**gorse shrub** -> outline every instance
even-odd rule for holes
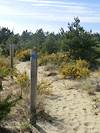
[[[41,67],[41,65],[46,65],[48,61],[48,55],[46,53],[45,55],[41,55],[41,56],[38,61],[38,63]]]
[[[10,67],[9,60],[3,57],[1,58],[0,59],[0,76],[4,77],[8,75],[10,72]]]
[[[83,67],[89,68],[89,65],[87,61],[79,59],[80,60],[76,60],[76,66],[78,67],[85,68]]]
[[[5,67],[1,67],[3,68],[0,68],[0,76],[4,77],[8,75],[10,71],[11,70]]]
[[[87,77],[88,75],[89,77],[90,72],[88,63],[84,60],[78,59],[80,60],[76,60],[74,63],[70,63],[62,65],[59,70],[60,74],[64,77],[62,78],[70,77],[75,79],[76,77],[78,79]]]
[[[4,90],[3,89],[2,81],[3,77],[9,76],[7,75],[10,73],[10,69],[9,65],[10,67],[9,62],[6,58],[2,57],[0,59],[0,91]]]
[[[3,67],[9,67],[10,66],[9,61],[9,60],[4,57],[0,57],[0,68]]]
[[[30,59],[30,52],[31,54],[30,49],[26,49],[28,50],[22,50],[18,52],[16,52],[16,58],[20,60],[21,61],[29,61]]]
[[[22,72],[24,73],[17,73],[16,78],[16,82],[22,87],[26,87],[27,83],[27,82],[29,79],[26,72]]]
[[[69,60],[69,54],[61,53],[60,52],[58,53],[54,54],[56,53],[42,55],[39,59],[38,63],[40,64],[38,65],[45,65],[49,63],[50,64],[59,65],[63,63],[61,62],[63,62],[67,63]]]
[[[69,60],[69,54],[61,53],[57,53],[55,54],[51,54],[51,56],[49,60],[52,64],[54,64],[59,65],[63,62],[67,63]]]

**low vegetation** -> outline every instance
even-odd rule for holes
[[[14,107],[19,99],[21,98],[17,97],[14,99],[10,96],[6,96],[8,97],[6,98],[5,99],[0,101],[0,122],[5,119],[10,112],[12,107]]]
[[[39,54],[39,57],[43,57],[45,53],[45,59],[43,59],[41,58],[42,61],[38,61],[41,62],[38,64],[45,64],[48,57],[46,57],[46,54],[50,54],[51,59],[55,60],[55,64],[56,62],[57,64],[61,61],[63,57],[61,56],[66,56],[66,53],[68,57],[64,58],[67,60],[70,54],[70,58],[76,60],[80,58],[80,59],[88,61],[90,63],[91,67],[97,67],[97,64],[99,64],[100,58],[100,34],[98,33],[92,33],[90,30],[89,32],[84,29],[80,24],[80,21],[78,17],[75,17],[73,23],[68,23],[68,31],[64,31],[64,30],[65,29],[61,28],[59,33],[55,34],[53,33],[45,32],[41,29],[37,30],[35,33],[29,32],[27,30],[22,33],[21,35],[17,34],[15,34],[12,32],[7,28],[1,28],[0,31],[1,38],[0,43],[0,55],[9,56],[9,44],[13,43],[14,44],[15,44],[16,57],[20,60],[23,61],[30,60],[30,50],[28,50],[34,48],[32,47],[37,47],[37,50]],[[58,62],[56,61],[58,58],[57,59],[58,56],[55,57],[55,53],[59,53],[59,52],[62,54],[58,54],[60,57]]]
[[[15,106],[16,103],[19,99],[19,97],[12,98],[14,97],[10,95],[6,96],[8,97],[3,97],[3,100],[1,97],[1,93],[0,95],[0,122],[5,119],[11,110],[12,107]],[[3,91],[3,87],[2,82],[3,81],[5,77],[9,76],[10,73],[9,60],[3,57],[1,58],[0,59],[0,92]]]
[[[74,62],[62,65],[59,70],[60,74],[64,77],[63,78],[69,77],[75,79],[85,78],[89,76],[90,74],[89,66],[87,62],[84,60],[78,59],[80,60],[77,60]]]
[[[27,31],[28,30],[24,31],[21,35],[12,33],[8,28],[1,28],[0,31],[0,56],[1,54],[0,60],[0,97],[1,95],[4,90],[2,83],[5,78],[5,76],[9,80],[8,76],[9,78],[13,73],[13,78],[14,84],[17,84],[20,91],[20,95],[18,96],[14,96],[8,95],[2,99],[1,96],[0,98],[0,122],[6,119],[12,108],[16,105],[17,101],[21,98],[22,99],[20,103],[21,109],[21,113],[25,112],[29,107],[30,103],[29,102],[29,95],[30,81],[27,72],[19,73],[15,68],[12,70],[10,69],[9,58],[10,53],[9,52],[9,44],[13,43],[14,45],[15,43],[15,57],[13,58],[16,58],[20,61],[30,61],[31,51],[33,47],[37,47],[38,59],[38,65],[40,66],[44,65],[46,66],[44,70],[47,74],[45,72],[45,77],[49,79],[47,76],[56,76],[52,78],[59,78],[59,74],[64,79],[68,78],[73,79],[80,79],[79,83],[81,80],[85,82],[79,86],[83,90],[87,90],[89,95],[90,94],[94,94],[94,92],[99,85],[95,87],[91,83],[88,79],[86,83],[86,79],[90,78],[92,72],[98,70],[96,74],[100,75],[99,69],[100,65],[100,34],[98,33],[92,33],[90,30],[89,32],[84,29],[80,24],[80,21],[77,16],[75,19],[74,17],[74,22],[70,24],[69,22],[68,27],[68,31],[65,31],[61,28],[60,32],[56,34],[47,32],[45,32],[41,29],[37,30],[36,33],[32,33]],[[41,99],[38,101],[36,109],[40,112],[45,110],[44,107],[43,99],[48,95],[50,96],[52,93],[52,89],[53,87],[51,82],[43,79],[37,85],[37,97]],[[24,132],[31,129],[31,126],[29,122],[25,121],[25,123],[22,119],[22,122],[20,126],[21,132]],[[24,119],[26,114],[23,115]]]
[[[0,76],[3,77],[7,76],[10,72],[10,65],[9,60],[3,57],[0,57]]]
[[[26,71],[22,73],[18,72],[15,68],[15,70],[13,74],[15,76],[15,80],[16,82],[19,86],[21,90],[20,96],[22,97],[24,91],[25,92],[27,93],[29,91],[27,90],[29,86],[29,78],[26,72]]]
[[[30,59],[30,55],[31,53],[29,49],[25,50],[23,50],[16,52],[16,58],[20,60],[21,61],[29,61]]]
[[[41,55],[38,61],[38,64],[41,65],[48,65],[46,64],[58,65],[56,66],[63,64],[61,63],[66,62],[66,64],[69,60],[69,54],[67,53],[63,53],[59,52],[57,53],[47,54]]]
[[[52,89],[52,83],[48,82],[50,81],[45,81],[43,80],[38,84],[37,88],[39,96],[40,95],[50,95],[52,92],[51,87]]]

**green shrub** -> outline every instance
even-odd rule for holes
[[[26,50],[22,50],[18,52],[16,52],[16,58],[20,60],[21,61],[29,61],[30,59],[30,50],[28,49]]]
[[[78,59],[80,60],[77,60],[73,63],[65,64],[60,67],[59,71],[60,73],[63,77],[63,78],[70,77],[75,79],[76,77],[78,79],[87,77],[88,75],[89,77],[90,72],[88,63],[84,60]]]
[[[0,76],[4,77],[8,75],[10,71],[11,70],[5,67],[2,67],[0,70]]]
[[[12,97],[11,96],[7,96],[7,97],[3,99],[1,97],[0,102],[0,122],[6,118],[9,113],[11,109],[11,107],[13,107],[19,98],[12,99]],[[0,92],[3,91],[2,78],[8,76],[8,75],[10,72],[10,67],[9,60],[3,57],[1,57],[0,60],[0,78],[1,76],[0,83]]]
[[[7,98],[3,99],[5,100],[0,101],[0,121],[4,120],[7,116],[11,110],[12,107],[15,106],[15,105],[20,98],[18,97],[14,99],[13,100],[11,96],[7,96]]]

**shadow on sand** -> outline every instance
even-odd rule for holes
[[[18,132],[13,130],[2,127],[0,127],[0,133],[18,133]]]
[[[37,119],[37,124],[39,120],[39,122],[43,121],[41,122],[47,122],[54,126],[59,126],[57,127],[63,128],[62,125],[63,120],[58,120],[58,118],[54,117],[51,116],[43,111],[40,112],[36,115],[38,116]],[[36,124],[35,127],[40,133],[48,133],[41,127],[39,126],[41,125]]]

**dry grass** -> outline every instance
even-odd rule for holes
[[[50,95],[52,91],[51,89],[52,87],[52,83],[51,83],[48,81],[42,80],[37,86],[38,94],[41,95]]]

